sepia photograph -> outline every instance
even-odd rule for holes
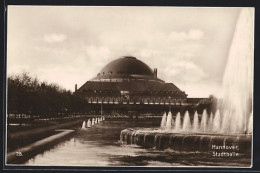
[[[254,42],[255,7],[191,7],[157,6],[47,6],[7,5],[7,36],[6,113],[5,164],[9,166],[54,166],[107,167],[169,167],[252,168],[253,131]]]

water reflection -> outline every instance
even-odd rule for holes
[[[119,142],[120,132],[123,129],[131,127],[160,127],[160,119],[154,123],[141,121],[135,122],[125,122],[121,124],[117,122],[108,122],[94,126],[96,127],[81,130],[79,129],[72,138],[57,145],[53,148],[38,155],[26,162],[27,165],[56,166],[200,166],[204,165],[217,166],[250,166],[250,157],[228,158],[212,158],[211,153],[193,152],[182,152],[174,151],[169,149],[165,150],[147,149],[134,145],[123,145]]]

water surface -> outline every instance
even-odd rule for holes
[[[60,143],[49,150],[37,155],[29,160],[24,164],[29,165],[54,166],[240,166],[238,167],[246,166],[250,166],[251,162],[250,156],[241,156],[237,158],[216,158],[212,157],[212,153],[202,152],[182,152],[169,149],[163,150],[158,150],[153,148],[147,149],[134,145],[124,145],[119,141],[121,129],[134,127],[160,127],[160,121],[148,120],[136,120],[134,121],[118,120],[116,121],[106,121],[93,127],[82,130],[78,129],[74,135],[69,139]]]

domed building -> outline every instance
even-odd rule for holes
[[[164,111],[168,111],[170,109],[173,111],[179,111],[185,107],[196,103],[191,103],[187,102],[187,94],[172,83],[167,83],[157,77],[157,69],[152,70],[148,65],[134,57],[130,56],[124,56],[109,63],[92,79],[88,81],[82,86],[79,89],[75,88],[75,94],[85,98],[90,106],[92,112],[98,112],[102,110],[105,113],[122,113],[127,114],[131,113],[138,114],[146,113],[159,114]]]

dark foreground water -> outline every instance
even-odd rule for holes
[[[224,167],[228,166],[237,167],[249,167],[251,164],[251,155],[242,155],[238,157],[213,157],[211,152],[180,152],[169,149],[163,150],[152,149],[147,149],[134,145],[125,145],[120,143],[120,133],[122,129],[133,127],[159,127],[160,120],[146,120],[130,121],[122,120],[120,121],[106,121],[93,127],[81,130],[79,128],[74,135],[69,139],[58,144],[49,150],[37,155],[29,160],[24,164],[29,165],[54,166],[219,166]]]

